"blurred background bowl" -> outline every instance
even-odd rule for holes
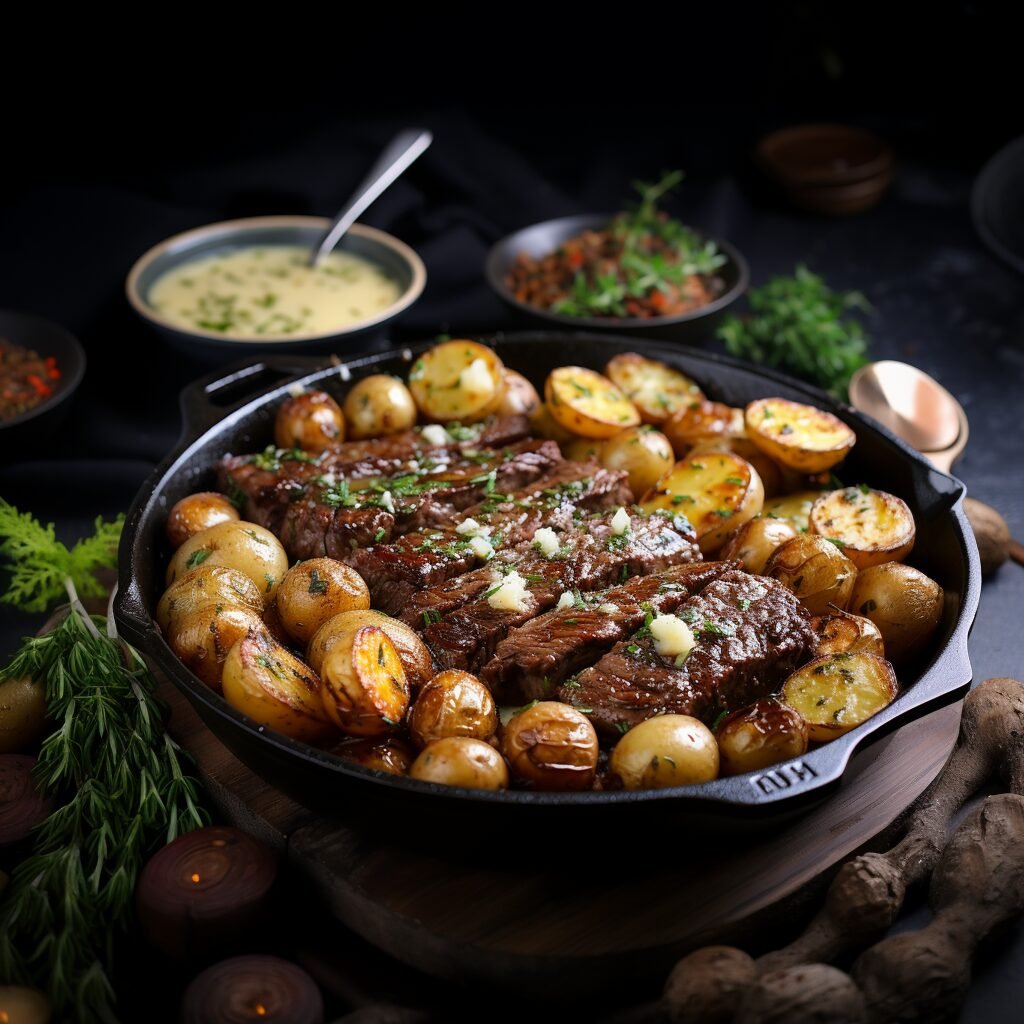
[[[261,340],[231,337],[221,333],[186,327],[162,317],[151,305],[149,297],[155,282],[169,271],[200,258],[252,246],[299,246],[311,249],[330,225],[326,218],[295,215],[258,217],[220,222],[196,228],[174,236],[151,248],[134,264],[126,280],[126,295],[131,306],[171,345],[205,361],[224,361],[258,353],[343,350],[354,350],[349,343],[358,338],[364,348],[367,336],[379,331],[402,314],[418,299],[426,283],[426,267],[413,249],[387,232],[355,223],[335,249],[372,262],[397,282],[400,293],[395,303],[374,316],[326,333],[269,336]]]
[[[713,301],[699,308],[679,315],[644,318],[580,317],[561,314],[520,301],[507,284],[507,277],[518,257],[524,253],[533,258],[540,258],[554,251],[565,241],[585,231],[604,229],[613,218],[614,214],[583,214],[542,222],[522,229],[504,238],[493,246],[486,261],[486,276],[491,287],[515,312],[521,326],[548,326],[558,324],[572,329],[596,331],[696,344],[711,338],[719,321],[746,290],[749,282],[749,271],[746,261],[732,245],[716,239],[712,239],[727,261],[716,273],[722,284],[722,291]]]

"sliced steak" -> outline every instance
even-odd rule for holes
[[[404,620],[420,629],[439,666],[476,671],[491,658],[498,643],[514,628],[554,606],[565,591],[586,592],[624,580],[633,575],[644,575],[675,565],[700,559],[692,528],[683,520],[660,516],[631,516],[630,528],[620,536],[613,531],[611,514],[607,514],[576,523],[559,535],[562,545],[557,555],[547,558],[529,545],[521,545],[510,559],[503,555],[503,564],[516,570],[528,583],[529,597],[523,610],[506,611],[493,608],[485,595],[501,581],[501,567],[487,566],[417,595],[403,615]]]
[[[658,655],[651,637],[642,631],[620,642],[594,665],[563,685],[559,697],[586,712],[600,733],[614,736],[648,718],[663,713],[692,715],[710,724],[719,713],[739,708],[774,691],[804,658],[814,641],[808,614],[789,590],[772,580],[733,569],[684,602],[675,614],[689,623],[698,641],[688,656],[678,667],[675,659]]]
[[[405,534],[393,543],[362,547],[347,553],[344,558],[369,584],[373,607],[395,616],[407,608],[417,593],[472,569],[478,562],[465,533],[459,533],[455,526],[471,518],[490,532],[488,538],[496,551],[514,548],[530,539],[542,525],[566,529],[581,511],[629,503],[632,498],[624,473],[606,471],[593,462],[564,462],[536,482],[509,495],[496,495],[455,515],[456,525]]]
[[[737,564],[728,562],[711,562],[675,566],[654,574],[631,579],[623,585],[607,591],[578,595],[573,606],[549,611],[512,630],[497,646],[494,656],[481,669],[480,676],[501,703],[525,703],[531,700],[548,698],[565,679],[593,663],[612,647],[641,627],[649,613],[670,613]]]

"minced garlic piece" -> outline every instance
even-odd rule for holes
[[[426,426],[422,430],[421,435],[424,441],[433,446],[442,446],[447,444],[451,441],[451,437],[442,425],[438,424],[431,424]]]
[[[473,536],[469,543],[470,550],[479,558],[485,561],[490,559],[494,554],[494,549],[490,541],[483,536]]]
[[[515,569],[500,579],[500,584],[494,588],[487,598],[489,605],[493,608],[500,611],[513,611],[522,612],[527,610],[530,604],[530,596],[527,586],[527,582]]]
[[[391,492],[386,490],[382,494],[379,501],[381,507],[382,507],[393,514],[395,513],[395,506],[392,497]]]
[[[621,536],[630,528],[631,522],[630,516],[624,507],[620,507],[611,520],[611,528],[614,535]]]
[[[536,531],[533,538],[533,543],[545,557],[550,558],[557,554],[560,548],[560,544],[558,536],[553,529],[546,527]]]
[[[481,357],[472,361],[468,367],[462,371],[458,379],[458,385],[464,390],[482,395],[488,395],[494,392],[495,386],[490,372],[485,362]]]
[[[606,602],[599,605],[597,609],[600,612],[607,615],[614,614],[620,610],[618,606],[613,603]]]
[[[675,657],[688,655],[696,643],[695,638],[689,626],[676,615],[655,615],[649,627],[656,651],[660,655],[667,657]]]
[[[566,591],[562,593],[556,606],[556,610],[561,610],[574,607],[575,603],[575,595],[570,591]]]
[[[482,525],[472,518],[468,518],[456,527],[456,532],[462,536],[477,537],[486,537],[491,534],[492,528]]]

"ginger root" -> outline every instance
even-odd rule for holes
[[[864,999],[856,984],[842,970],[823,964],[808,964],[765,973],[745,994],[733,1021],[737,1024],[860,1024],[866,1020]]]

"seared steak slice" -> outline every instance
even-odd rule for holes
[[[494,656],[481,669],[480,676],[501,703],[525,703],[531,700],[548,698],[566,678],[593,663],[603,654],[642,626],[647,615],[674,612],[680,605],[738,563],[713,562],[674,566],[655,574],[631,579],[623,585],[607,591],[578,595],[573,606],[549,611],[512,630],[497,646]]]
[[[593,462],[564,462],[536,482],[509,495],[496,495],[454,516],[457,524],[471,518],[490,532],[488,538],[496,551],[512,548],[531,539],[541,526],[568,528],[579,509],[597,509],[630,502],[632,496],[623,473],[606,471]],[[346,554],[345,559],[369,584],[373,606],[391,615],[400,614],[419,592],[472,569],[478,562],[466,535],[452,526],[408,533],[393,543],[358,548]]]
[[[417,595],[402,617],[420,630],[440,667],[476,670],[486,663],[508,631],[556,605],[564,591],[590,591],[636,575],[647,574],[673,565],[700,559],[693,532],[686,521],[662,516],[631,516],[630,529],[621,535],[614,533],[610,514],[577,523],[560,534],[561,546],[555,557],[546,557],[528,545],[520,545],[513,560],[503,556],[503,564],[516,570],[528,583],[529,596],[523,610],[498,610],[491,605],[485,594],[501,582],[501,566],[487,566]]]
[[[805,657],[813,641],[808,614],[789,590],[771,579],[731,570],[682,605],[675,614],[689,623],[698,642],[681,664],[656,652],[652,638],[642,631],[619,643],[596,664],[562,686],[560,698],[586,712],[600,733],[612,736],[654,715],[665,713],[692,715],[710,724],[719,713],[739,708],[775,690]]]

